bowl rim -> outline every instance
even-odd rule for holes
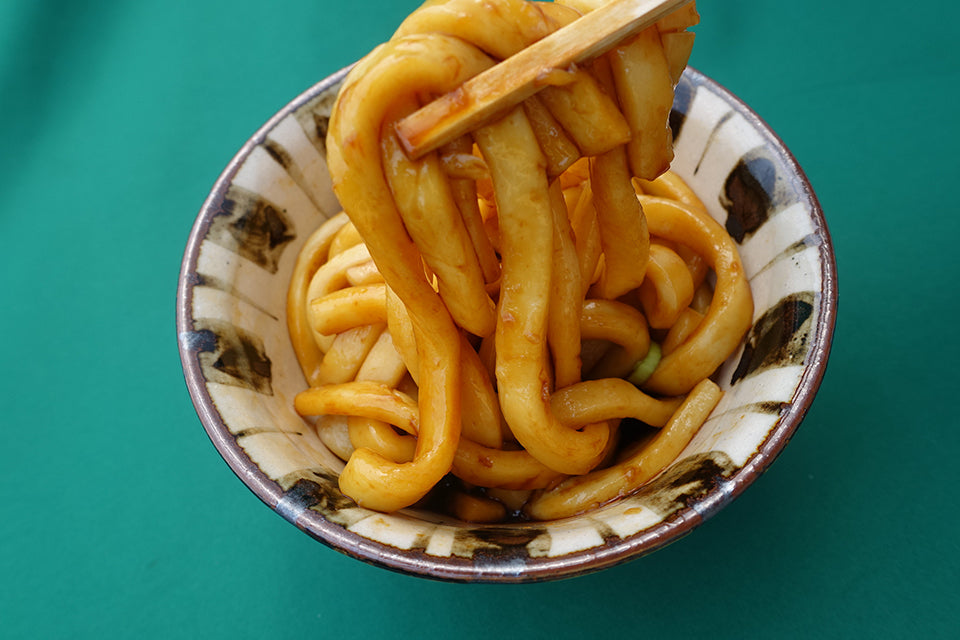
[[[755,111],[722,85],[689,65],[684,72],[696,85],[704,85],[748,121],[796,177],[796,185],[810,204],[810,216],[823,240],[819,247],[822,285],[817,323],[811,334],[813,346],[789,408],[783,414],[751,457],[722,483],[689,506],[685,506],[661,522],[614,544],[552,558],[526,559],[522,565],[475,562],[452,557],[436,558],[420,553],[414,554],[367,538],[325,518],[322,514],[289,497],[277,483],[265,475],[237,442],[215,408],[198,363],[191,310],[199,250],[210,225],[215,204],[221,200],[244,161],[280,121],[343,80],[352,65],[339,70],[308,88],[273,115],[242,145],[218,177],[202,205],[190,231],[179,273],[176,301],[176,323],[181,363],[188,392],[205,432],[222,458],[247,488],[271,509],[319,542],[357,560],[397,572],[443,581],[466,582],[537,582],[577,576],[633,560],[679,540],[731,502],[766,471],[783,450],[806,415],[826,373],[839,303],[836,258],[824,213],[807,175],[783,141]]]

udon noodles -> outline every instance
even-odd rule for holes
[[[595,0],[546,3],[517,0],[431,0],[408,17],[391,38],[356,65],[345,79],[332,114],[326,144],[334,190],[344,211],[320,225],[300,253],[288,294],[289,333],[309,387],[295,397],[295,411],[312,420],[324,445],[346,462],[339,479],[341,491],[362,507],[389,512],[412,506],[434,508],[466,521],[493,522],[512,517],[552,519],[581,513],[637,490],[677,458],[716,405],[722,392],[710,377],[740,344],[752,317],[752,299],[735,244],[688,186],[669,169],[673,151],[669,118],[674,89],[689,56],[697,14],[691,3],[591,63],[544,74],[545,88],[499,118],[414,161],[404,151],[393,125],[422,105],[573,20],[598,4]]]

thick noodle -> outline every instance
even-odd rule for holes
[[[296,411],[314,417],[319,436],[346,463],[340,477],[341,491],[363,507],[389,512],[422,503],[467,521],[498,521],[516,514],[544,520],[576,514],[636,490],[676,458],[719,400],[720,390],[708,378],[741,342],[752,316],[752,300],[735,244],[669,166],[673,151],[667,119],[675,85],[689,56],[697,14],[690,4],[595,61],[551,75],[551,85],[490,123],[418,160],[407,157],[392,125],[425,103],[572,21],[598,2],[545,3],[522,0],[431,0],[405,20],[392,39],[369,54],[348,75],[332,113],[327,140],[329,172],[344,212],[321,225],[299,255],[288,294],[288,327],[309,388],[295,397]]]

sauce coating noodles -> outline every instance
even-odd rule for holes
[[[391,40],[375,49],[350,72],[338,96],[327,136],[328,164],[343,211],[319,227],[300,253],[288,293],[288,326],[309,388],[295,397],[295,408],[302,416],[315,416],[319,438],[346,463],[340,477],[341,490],[360,505],[385,512],[425,504],[465,520],[492,523],[513,515],[547,520],[581,513],[636,490],[674,460],[714,408],[722,392],[708,377],[738,346],[750,324],[753,303],[735,244],[681,179],[669,171],[673,145],[668,120],[675,86],[689,55],[697,12],[691,3],[588,65],[546,74],[548,86],[495,121],[415,161],[405,154],[392,125],[430,100],[570,22],[597,2],[545,3],[516,0],[430,0],[406,19]]]

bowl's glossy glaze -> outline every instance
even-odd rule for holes
[[[640,492],[582,516],[559,521],[480,526],[468,525],[412,509],[389,516],[360,508],[339,493],[336,476],[344,464],[326,450],[310,426],[293,411],[293,396],[306,386],[287,336],[285,313],[286,288],[299,247],[323,219],[339,212],[324,161],[324,140],[328,116],[344,71],[316,84],[273,117],[243,147],[223,173],[200,211],[186,248],[177,299],[178,340],[187,385],[200,418],[215,447],[241,480],[267,505],[309,535],[349,555],[393,570],[445,580],[507,582],[548,580],[597,570],[653,551],[683,536],[737,496],[770,465],[802,421],[824,374],[837,310],[836,268],[827,227],[812,188],[791,153],[759,117],[726,90],[690,68],[679,85],[671,121],[677,147],[673,169],[690,184],[738,243],[755,299],[754,325],[743,346],[714,376],[726,393],[712,416],[674,464]]]

